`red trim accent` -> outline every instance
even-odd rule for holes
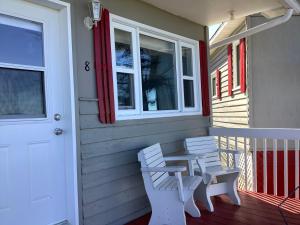
[[[239,47],[240,53],[240,72],[240,90],[243,93],[247,92],[246,91],[246,42],[245,38],[244,38],[240,40],[240,49]]]
[[[216,72],[216,84],[217,98],[220,99],[221,99],[221,73],[219,69],[217,69]]]
[[[278,150],[277,153],[277,190],[278,196],[283,196],[284,194],[284,151],[282,150]],[[293,150],[289,150],[288,153],[288,192],[292,192],[295,188],[295,151]],[[273,151],[267,151],[267,193],[270,194],[274,194],[274,188],[273,190],[274,185],[273,178],[274,174],[273,173]],[[259,192],[263,192],[263,151],[258,151],[257,154],[257,191]],[[299,155],[299,159],[300,161],[300,157]],[[299,171],[300,173],[300,168]],[[299,177],[300,179],[300,174]],[[296,196],[291,196],[294,197]]]
[[[103,9],[101,22],[98,23],[94,28],[94,44],[95,66],[96,78],[97,90],[99,113],[99,118],[100,122],[105,123],[115,123],[114,95],[113,86],[112,61],[110,35],[110,25],[109,12],[107,9]]]
[[[233,81],[233,77],[232,60],[232,44],[229,44],[228,47],[228,95],[231,96],[232,96],[233,92],[232,93]]]
[[[202,101],[202,112],[203,116],[210,116],[210,108],[209,89],[208,69],[207,49],[206,43],[203,41],[199,41],[200,62],[201,79],[201,83]]]

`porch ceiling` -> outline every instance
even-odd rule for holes
[[[230,12],[233,11],[234,13],[234,18],[238,18],[257,13],[274,9],[282,7],[284,5],[282,0],[217,0],[155,0],[141,0],[169,12],[195,22],[202,25],[210,25],[218,23],[227,21],[231,19]]]

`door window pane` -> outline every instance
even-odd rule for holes
[[[177,100],[177,90],[176,71],[175,48],[175,44],[171,42],[166,41],[154,38],[144,35],[140,35],[140,50],[141,64],[143,108],[144,111],[170,110],[174,110],[178,109]]]
[[[193,72],[192,59],[192,49],[190,48],[182,47],[182,61],[183,75],[186,76],[193,76]]]
[[[185,107],[195,107],[194,98],[194,88],[193,81],[191,80],[183,80],[184,84],[184,97]]]
[[[118,95],[118,103],[119,109],[133,109],[135,108],[134,95],[134,83],[133,74],[121,73],[117,73],[117,77]]]
[[[131,33],[119,29],[115,29],[115,43],[116,65],[128,68],[132,68],[133,66],[132,46],[132,42]]]
[[[11,118],[46,117],[45,99],[44,88],[44,76],[43,72],[37,71],[33,71],[13,69],[1,68],[0,69],[0,118]]]
[[[36,23],[34,22],[0,14],[0,62],[4,63],[17,64],[27,65],[34,66],[44,66],[43,47],[43,37],[42,24]]]

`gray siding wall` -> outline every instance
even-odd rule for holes
[[[155,143],[161,142],[164,153],[169,153],[182,150],[184,138],[207,134],[207,129],[209,125],[209,118],[204,118],[200,116],[178,117],[140,120],[120,121],[110,125],[101,124],[98,120],[98,111],[95,78],[93,60],[93,45],[92,32],[87,30],[83,24],[83,18],[89,15],[87,4],[88,0],[69,0],[72,4],[72,12],[73,20],[72,25],[74,36],[75,63],[77,74],[77,80],[79,104],[79,138],[80,142],[79,163],[80,170],[79,175],[80,183],[79,187],[80,191],[81,225],[123,224],[150,211],[150,206],[145,192],[137,158],[137,153],[140,149]],[[101,2],[114,14],[121,16],[197,40],[204,39],[204,27],[175,16],[136,0],[102,0]],[[91,70],[88,72],[84,70],[84,61],[91,61]]]
[[[252,36],[250,40],[252,45],[251,51],[252,71],[252,87],[251,112],[253,120],[253,127],[275,127],[300,128],[300,119],[299,115],[300,109],[300,72],[299,68],[300,64],[300,16],[294,16],[291,20],[286,23],[271,29]],[[249,22],[249,26],[255,26],[266,21],[263,17],[250,17]]]
[[[212,97],[212,126],[216,127],[241,128],[242,127],[246,128],[249,127],[249,102],[248,93],[241,93],[239,89],[233,89],[233,95],[228,97],[228,60],[227,45],[216,50],[212,55],[210,59],[210,65],[211,77],[215,76],[217,68],[221,73],[221,99],[217,99],[217,97]],[[238,33],[246,28],[243,24],[233,33]]]

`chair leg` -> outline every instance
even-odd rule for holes
[[[210,194],[208,188],[208,186],[202,181],[200,185],[198,187],[195,192],[195,199],[200,200],[203,205],[204,203],[204,205],[209,212],[214,212],[214,208],[212,203],[211,201]]]
[[[184,209],[184,203],[181,202],[177,200],[173,200],[169,198],[165,198],[163,197],[160,199],[155,200],[155,202],[151,202],[152,212],[151,218],[149,224],[150,225],[186,225],[186,219]]]
[[[241,201],[239,195],[237,191],[237,181],[236,183],[238,176],[238,174],[233,174],[228,178],[227,183],[228,187],[227,188],[228,192],[227,193],[229,197],[233,202],[235,205],[239,205],[239,206],[241,205]]]
[[[192,195],[189,200],[185,203],[185,211],[191,215],[193,217],[200,217],[201,215],[201,214],[198,208],[195,203],[193,195]]]

